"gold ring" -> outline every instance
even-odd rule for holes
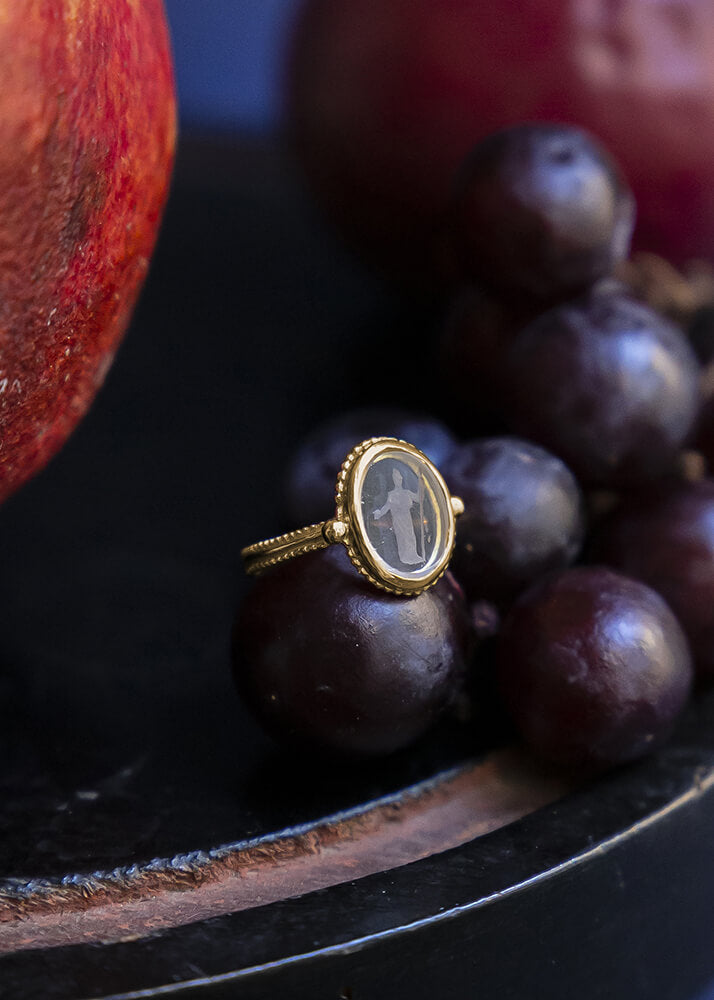
[[[453,551],[455,536],[455,517],[463,512],[463,503],[459,497],[452,497],[442,476],[430,460],[415,446],[395,438],[377,437],[362,442],[353,449],[344,461],[337,479],[335,518],[275,537],[244,548],[241,553],[247,573],[256,574],[288,559],[338,543],[343,543],[354,566],[377,587],[398,595],[417,595],[436,582],[445,572]]]

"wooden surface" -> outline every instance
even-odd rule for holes
[[[254,145],[195,142],[185,145],[159,251],[132,330],[91,416],[47,471],[3,508],[0,520],[3,692],[0,901],[0,996],[23,998],[180,995],[208,997],[417,998],[433,995],[503,997],[689,997],[714,971],[711,920],[714,873],[708,850],[714,828],[714,701],[700,697],[673,741],[658,756],[575,789],[512,751],[494,749],[492,734],[453,725],[389,761],[354,768],[329,759],[293,758],[274,748],[245,714],[230,685],[228,650],[233,612],[245,584],[237,555],[243,545],[283,529],[280,476],[292,446],[314,421],[356,402],[382,402],[406,340],[416,365],[428,363],[433,316],[423,305],[399,303],[348,259],[315,217],[281,154]],[[349,344],[358,362],[353,380],[345,380],[343,360]]]

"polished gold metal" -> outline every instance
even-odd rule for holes
[[[349,557],[357,570],[376,586],[393,594],[415,596],[434,584],[445,572],[453,551],[455,536],[455,518],[463,513],[464,505],[460,498],[451,496],[442,476],[426,456],[414,446],[397,438],[377,437],[362,442],[353,449],[343,463],[336,483],[336,514],[335,518],[259,542],[241,550],[247,573],[257,574],[288,559],[338,543],[345,545]],[[399,569],[387,562],[369,535],[369,529],[363,509],[363,492],[367,475],[376,464],[388,459],[401,463],[417,475],[420,492],[420,525],[428,523],[424,516],[424,494],[432,506],[435,537],[428,558],[422,527],[420,560],[425,564],[417,569]],[[396,494],[401,489],[402,473],[398,482],[393,471]],[[413,493],[403,490],[401,496],[415,497]],[[407,510],[417,501],[409,498]]]

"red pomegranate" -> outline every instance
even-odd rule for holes
[[[128,321],[151,255],[168,187],[175,141],[175,92],[168,34],[161,0],[0,0],[0,500],[5,498],[55,454],[88,407],[107,370]]]

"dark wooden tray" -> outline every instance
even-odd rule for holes
[[[60,456],[0,513],[2,705],[2,847],[0,851],[0,996],[24,1000],[132,996],[368,998],[478,997],[688,998],[714,974],[712,831],[714,827],[714,697],[699,698],[670,745],[652,758],[578,788],[536,766],[514,748],[491,748],[486,735],[446,728],[407,753],[362,768],[283,754],[264,737],[238,704],[229,679],[228,634],[244,582],[239,562],[240,546],[281,529],[282,469],[297,438],[316,420],[352,403],[381,402],[406,350],[415,373],[430,365],[431,313],[423,304],[411,309],[361,272],[318,223],[281,152],[255,142],[186,141],[160,246],[134,325],[92,413]]]

